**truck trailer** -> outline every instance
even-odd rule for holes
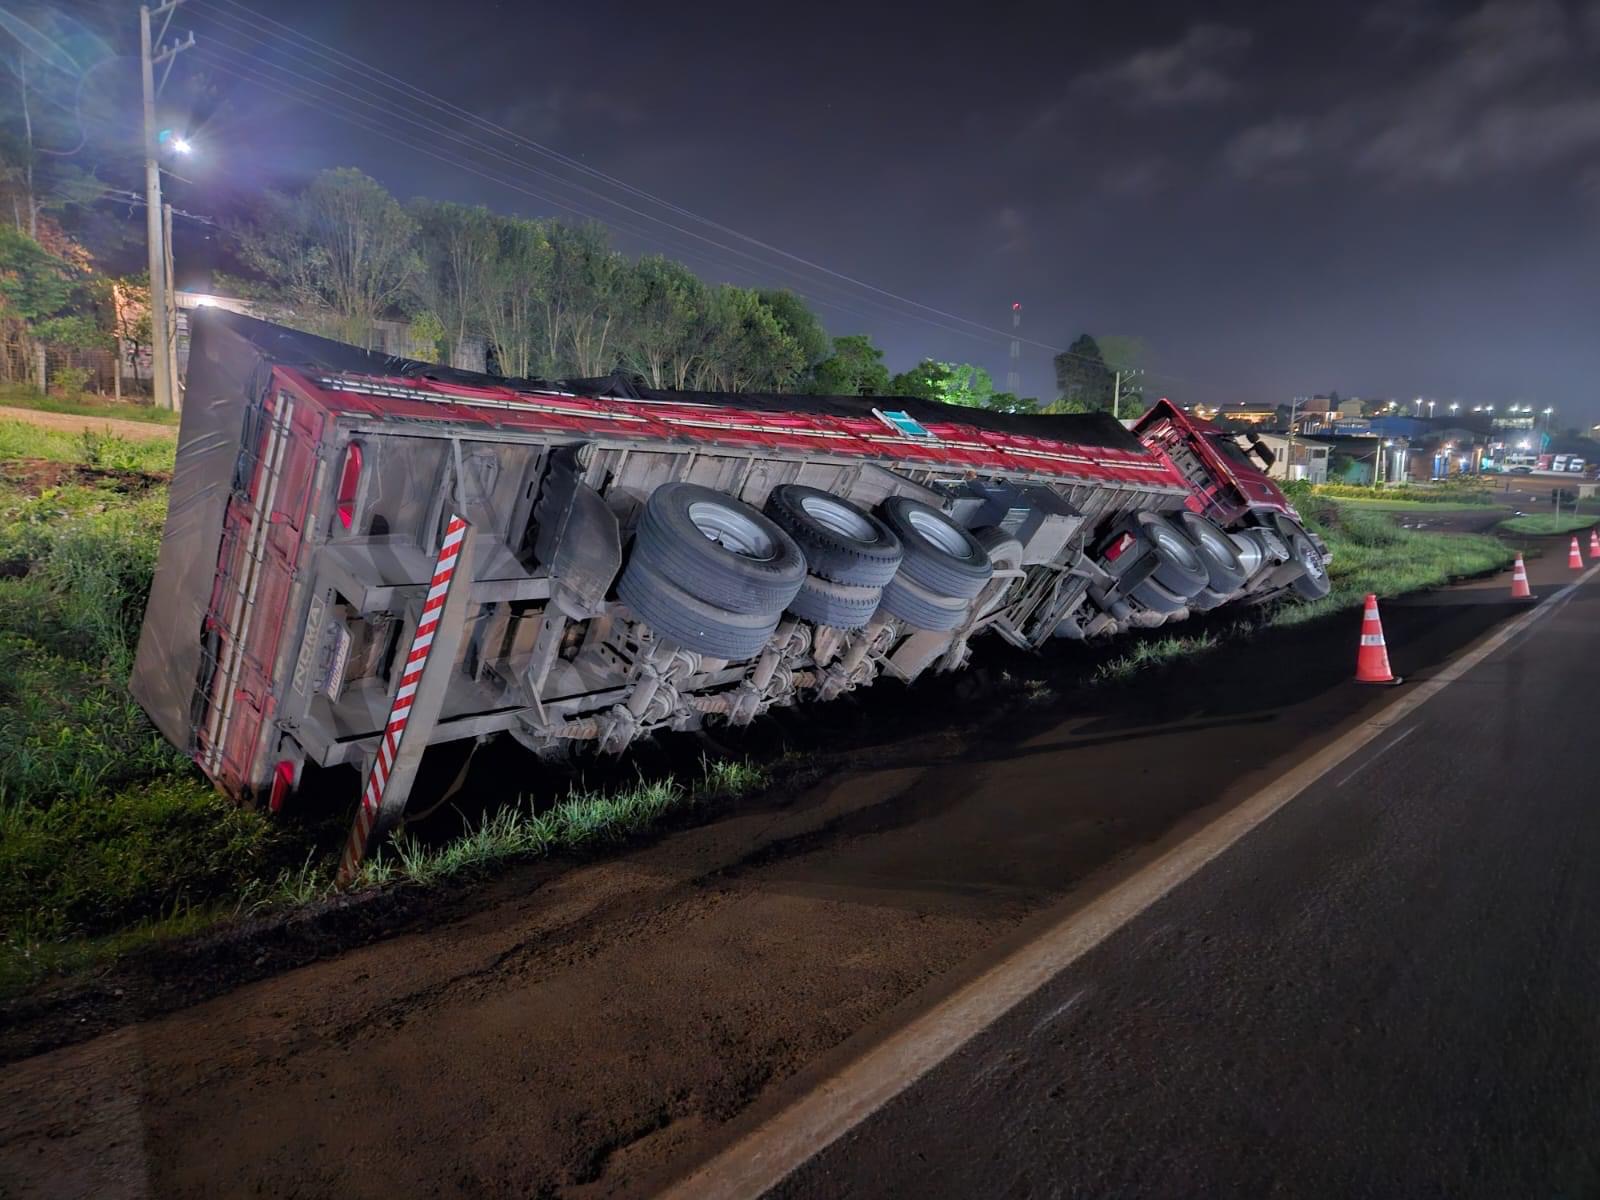
[[[1217,606],[1326,595],[1328,554],[1265,471],[1271,456],[1162,400],[1129,429],[1107,415],[1015,415],[904,398],[653,391],[623,377],[560,381],[512,380],[377,354],[213,308],[196,313],[170,506],[130,687],[158,729],[232,799],[277,810],[300,784],[305,765],[350,766],[357,858],[403,816],[419,759],[429,745],[508,735],[537,755],[624,751],[639,738],[719,722],[742,726],[777,705],[825,701],[878,680],[960,669],[984,635],[1036,650],[1050,638],[1089,639],[1171,622]]]

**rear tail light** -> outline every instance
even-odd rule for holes
[[[1132,545],[1135,540],[1134,536],[1128,532],[1124,532],[1117,538],[1105,552],[1105,561],[1114,562]]]
[[[337,513],[341,526],[347,530],[353,527],[357,496],[360,483],[363,455],[361,443],[352,440],[347,446],[340,478],[337,499]]]
[[[278,813],[293,784],[295,771],[294,763],[290,760],[280,760],[274,769],[269,801],[269,812]]]

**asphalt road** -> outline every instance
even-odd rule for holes
[[[1399,722],[1396,730],[1326,777],[790,1176],[769,1194],[782,1197],[1153,1196],[1224,1195],[1586,1196],[1600,1193],[1600,753],[1592,701],[1600,671],[1600,580]]]
[[[1068,645],[906,689],[870,688],[790,722],[748,728],[734,744],[800,748],[815,778],[687,818],[675,831],[590,861],[530,863],[408,915],[370,916],[342,941],[343,908],[157,956],[56,1002],[0,1011],[0,1196],[652,1196],[937,1005],[1060,909],[1084,904],[1367,719],[1395,694],[1350,683],[1359,614],[1278,630],[1112,688],[1074,684],[1084,649]],[[1270,1123],[1281,1110],[1299,1118],[1238,1142],[1266,1160],[1316,1118],[1303,1096],[1328,1085],[1326,1056],[1279,1095],[1243,1092],[1293,1049],[1273,1022],[1305,1021],[1315,1037],[1350,1036],[1351,1006],[1323,1006],[1307,990],[1336,979],[1357,990],[1407,969],[1393,942],[1408,926],[1388,916],[1269,994],[1264,981],[1310,934],[1268,928],[1276,912],[1312,928],[1331,923],[1349,897],[1302,898],[1317,869],[1391,836],[1357,799],[1281,865],[1270,851],[1234,885],[1255,891],[1242,921],[1222,909],[1232,892],[1181,906],[1141,937],[1178,981],[1147,979],[1143,953],[1115,955],[1081,971],[1082,1005],[1041,997],[1042,1013],[1006,1035],[988,1083],[957,1082],[958,1102],[909,1105],[902,1136],[854,1160],[847,1142],[794,1180],[810,1193],[919,1194],[920,1181],[891,1175],[950,1154],[929,1191],[992,1196],[1076,1163],[1114,1191],[1114,1132],[1145,1161],[1143,1134],[1178,1155],[1250,1104]],[[1384,623],[1397,669],[1422,679],[1517,612],[1503,577],[1384,604]],[[1503,830],[1456,874],[1455,848],[1436,865],[1471,904],[1517,864],[1535,873],[1552,831],[1543,810],[1575,797],[1582,773],[1558,784],[1543,776],[1503,802]],[[1499,694],[1462,682],[1480,701],[1460,746],[1494,738],[1542,763],[1537,741],[1562,728],[1543,713],[1498,714]],[[1242,1089],[1198,1122],[1175,1102],[1188,1070],[1205,1083],[1224,1061]],[[1595,654],[1564,642],[1548,684],[1570,690]],[[1557,541],[1529,565],[1542,596],[1569,579]],[[1002,1127],[985,1126],[1013,1089],[1039,1106]],[[1246,977],[1205,997],[1208,971],[1232,969]],[[1272,1018],[1242,1029],[1228,1022],[1258,1000]],[[1093,1045],[1101,1057],[1062,1065],[1046,1054]],[[1193,1027],[1194,1045],[1168,1051],[1166,1040]],[[1473,763],[1455,789],[1482,786]],[[1422,875],[1431,907],[1445,885]],[[1475,972],[1505,989],[1494,962]],[[1419,813],[1419,838],[1441,833]],[[1162,1175],[1147,1190],[1183,1190]],[[1253,956],[1269,935],[1277,958]]]

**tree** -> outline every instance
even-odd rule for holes
[[[485,302],[490,290],[489,283],[499,249],[494,216],[486,208],[419,200],[411,206],[420,260],[414,290],[424,312],[432,314],[441,328],[444,360],[456,365],[462,345],[469,336],[486,332]]]
[[[494,221],[495,257],[486,275],[482,309],[485,330],[501,372],[523,378],[537,371],[554,374],[554,364],[539,353],[544,341],[545,299],[553,266],[553,252],[544,222],[497,216]]]
[[[1035,398],[1020,398],[1010,392],[997,392],[992,395],[985,407],[1001,412],[1025,414],[1039,412],[1039,401]]]
[[[683,265],[656,255],[643,257],[623,274],[624,313],[619,344],[621,360],[656,389],[680,384],[690,359],[696,354],[692,345],[708,301],[705,285]]]
[[[1066,352],[1056,355],[1054,361],[1058,398],[1051,411],[1085,411],[1108,410],[1112,407],[1114,381],[1112,372],[1107,366],[1100,347],[1092,336],[1083,334],[1073,341]]]
[[[252,222],[238,231],[242,255],[290,303],[329,314],[339,337],[354,344],[369,345],[374,323],[410,295],[419,274],[414,221],[382,186],[355,168],[337,168],[319,173],[303,191],[293,197],[270,192]]]
[[[995,396],[992,379],[986,369],[968,364],[954,364],[925,359],[909,371],[894,377],[890,384],[891,394],[913,396],[953,405],[982,408],[991,407]],[[1014,402],[1016,398],[1004,393],[1008,402]]]
[[[759,294],[761,302],[770,312],[778,327],[793,346],[791,357],[799,364],[788,375],[774,378],[774,387],[787,388],[795,386],[803,375],[809,375],[829,353],[830,343],[827,333],[800,297],[790,290],[762,290]]]
[[[0,225],[0,324],[7,346],[4,365],[8,378],[14,357],[29,363],[28,375],[37,388],[44,388],[42,346],[51,330],[51,323],[63,317],[73,293],[75,279],[69,263],[40,246],[32,237],[10,226]]]
[[[760,292],[724,284],[713,291],[710,313],[711,333],[697,371],[698,386],[727,391],[772,391],[797,378],[804,365],[804,351],[781,323],[773,308],[764,302]]]
[[[832,338],[832,354],[814,366],[808,390],[814,394],[829,395],[884,395],[890,393],[890,375],[883,363],[884,352],[873,345],[868,335],[847,335]]]

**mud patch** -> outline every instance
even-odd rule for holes
[[[125,495],[137,495],[153,487],[170,483],[171,472],[145,472],[92,466],[42,459],[22,458],[0,461],[0,481],[30,496],[38,496],[48,490],[68,485],[100,487]]]

